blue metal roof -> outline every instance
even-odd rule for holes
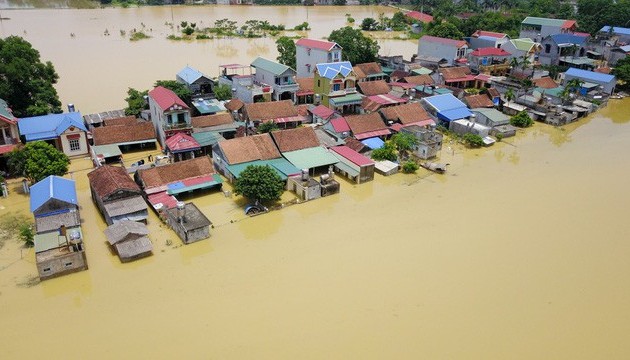
[[[441,112],[453,109],[462,108],[466,108],[466,105],[461,101],[451,94],[446,94],[431,96],[423,99],[439,112]]]
[[[615,81],[615,76],[613,75],[606,74],[574,68],[570,68],[566,71],[565,75],[576,77],[585,80],[593,82],[605,83],[609,83]]]
[[[613,33],[621,35],[630,35],[630,28],[614,27],[613,28]],[[602,32],[608,33],[610,30],[610,26],[605,26],[599,31]]]
[[[370,138],[362,140],[361,143],[363,143],[363,144],[371,149],[375,149],[382,148],[385,144],[383,140],[377,137],[373,137],[375,138]]]
[[[57,176],[53,176],[51,175],[30,187],[30,208],[31,212],[34,212],[51,199],[55,199],[73,204],[78,205],[76,189],[74,180],[67,179]]]
[[[202,73],[195,69],[189,66],[187,66],[179,72],[177,74],[178,77],[187,82],[188,85],[192,84],[199,79],[204,76]]]
[[[326,63],[317,64],[318,74],[323,77],[330,79],[332,79],[340,73],[345,77],[352,71],[352,64],[347,61],[342,61],[344,62]]]
[[[73,126],[87,132],[87,130],[83,122],[83,118],[79,112],[70,112],[72,113],[54,114],[19,119],[18,126],[20,134],[25,136],[26,141],[44,140],[56,138],[69,128]]]
[[[587,38],[588,37],[582,36],[580,36],[572,34],[553,34],[555,35],[551,35],[551,37],[557,45],[558,44],[572,44],[581,45],[585,43]]]
[[[470,117],[472,114],[470,110],[468,108],[464,107],[465,108],[459,108],[442,111],[438,112],[438,118],[445,120],[450,122],[451,121],[462,119]]]

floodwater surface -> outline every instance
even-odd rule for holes
[[[266,358],[527,359],[627,359],[630,355],[630,281],[630,254],[627,179],[630,175],[628,148],[630,144],[629,100],[616,101],[590,118],[560,129],[539,124],[487,149],[469,150],[448,142],[439,156],[451,165],[446,175],[397,175],[356,186],[342,180],[341,193],[253,218],[242,215],[242,201],[215,191],[191,198],[216,225],[208,240],[185,246],[152,215],[150,225],[154,256],[124,265],[110,252],[102,232],[105,226],[90,199],[86,176],[88,160],[74,161],[71,175],[77,182],[90,270],[37,284],[33,250],[22,250],[15,241],[9,241],[0,252],[0,346],[6,358],[115,358]],[[6,199],[0,199],[0,215],[18,211],[27,214],[27,198],[15,191]]]
[[[126,105],[125,100],[127,88],[150,89],[156,80],[165,79],[175,80],[175,74],[188,64],[212,78],[219,75],[219,65],[232,63],[249,64],[258,56],[275,60],[278,54],[274,37],[252,39],[234,38],[182,41],[167,40],[168,35],[182,35],[177,27],[182,21],[195,22],[199,28],[212,27],[216,20],[226,18],[237,21],[239,28],[248,19],[266,20],[275,25],[284,24],[288,29],[307,21],[310,25],[311,31],[285,32],[290,36],[306,36],[317,39],[325,38],[334,30],[349,25],[344,14],[351,13],[357,25],[366,17],[378,17],[379,12],[391,16],[396,10],[380,6],[352,6],[348,7],[326,6],[311,7],[295,6],[166,6],[133,8],[79,9],[54,9],[2,10],[2,16],[11,19],[0,22],[0,37],[19,35],[28,40],[40,53],[43,61],[52,61],[60,77],[57,89],[63,104],[73,103],[84,114],[122,108]],[[389,40],[378,40],[382,55],[403,55],[408,60],[417,50],[417,41]],[[134,29],[145,33],[152,38],[131,42],[128,37]]]

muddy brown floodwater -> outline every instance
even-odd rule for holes
[[[630,236],[628,179],[630,175],[630,100],[614,100],[597,114],[561,129],[539,124],[487,149],[469,150],[447,142],[439,157],[451,165],[447,174],[396,175],[357,186],[342,180],[342,193],[253,218],[243,216],[242,200],[211,191],[191,198],[215,224],[210,239],[186,246],[152,214],[149,222],[155,255],[124,265],[110,252],[102,231],[106,226],[90,200],[86,174],[92,166],[84,159],[73,161],[69,177],[76,179],[90,270],[37,284],[33,252],[10,239],[0,251],[0,347],[4,359],[66,358],[381,359],[630,359]],[[21,15],[34,21],[27,35],[57,67],[99,77],[101,82],[92,83],[90,75],[76,80],[64,69],[61,94],[80,97],[96,112],[120,103],[112,88],[147,85],[154,79],[173,74],[183,63],[156,51],[167,42],[154,39],[133,44],[121,39],[102,39],[99,35],[75,48],[67,48],[68,38],[44,44],[35,35],[53,21],[38,10]],[[12,183],[9,199],[0,198],[0,216],[28,212],[28,200]],[[84,23],[103,10],[59,12],[65,31],[49,26],[51,32],[74,32],[71,18]],[[204,58],[188,57],[193,65],[217,62],[209,44]],[[192,45],[175,43],[165,49],[201,54]],[[142,19],[115,9],[128,26]],[[139,11],[164,12],[163,19],[171,15],[167,7]],[[128,154],[128,163],[148,154]],[[93,89],[99,96],[80,95]],[[101,68],[106,61],[115,62],[111,67]],[[154,63],[172,64],[164,69]]]

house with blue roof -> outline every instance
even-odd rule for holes
[[[30,188],[30,210],[33,214],[35,218],[35,227],[36,233],[43,233],[51,231],[56,231],[63,225],[67,227],[74,227],[80,225],[80,217],[76,189],[74,180],[67,179],[57,176],[52,175],[34,184]]]
[[[44,141],[52,145],[70,157],[81,156],[88,154],[87,136],[86,135],[87,129],[84,124],[82,116],[79,112],[69,112],[71,113],[53,114],[19,119],[18,122],[19,133],[25,142],[38,141]]]
[[[615,37],[618,43],[630,44],[630,28],[618,27],[603,26],[600,30],[598,35],[609,37]]]
[[[584,68],[594,68],[594,61],[586,56],[588,36],[579,35],[567,33],[556,34],[545,37],[541,42],[542,50],[539,54],[539,61],[544,65],[561,65]]]
[[[616,84],[616,79],[614,75],[606,74],[574,68],[569,68],[564,75],[563,86],[573,79],[579,79],[582,83],[580,93],[585,96],[588,92],[599,90],[607,94],[612,94]]]
[[[449,93],[449,94],[436,95],[422,98],[421,103],[430,114],[438,118],[443,125],[447,125],[452,121],[469,118],[472,114],[467,106],[453,95]]]
[[[351,63],[347,61],[330,63],[323,63],[317,64],[314,74],[314,93],[319,96],[322,104],[342,113],[356,113],[362,102],[362,96],[356,91],[357,76]]]
[[[189,66],[187,66],[176,74],[176,81],[185,85],[194,95],[211,94],[213,93],[213,88],[214,84],[211,78],[205,75],[199,71]]]

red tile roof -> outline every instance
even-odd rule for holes
[[[476,37],[483,36],[496,38],[499,39],[503,38],[507,36],[507,34],[503,33],[480,30],[478,30],[471,36]]]
[[[281,153],[300,150],[320,146],[320,143],[313,128],[307,126],[305,127],[275,131],[271,132],[271,135]]]
[[[337,146],[329,149],[336,153],[349,160],[356,165],[361,166],[374,165],[374,161],[368,158],[354,150],[346,146]]]
[[[431,36],[429,35],[425,35],[420,38],[420,42],[429,42],[442,44],[451,46],[460,47],[467,45],[467,42],[462,40],[457,40],[445,38]]]
[[[563,29],[567,29],[571,28],[575,26],[577,26],[577,24],[576,20],[566,20],[562,26]]]
[[[245,104],[245,111],[250,121],[263,121],[261,122],[272,121],[278,118],[294,117],[298,115],[297,109],[291,100],[281,100],[283,101],[278,101],[254,103]]]
[[[116,144],[137,142],[144,141],[148,142],[155,139],[155,129],[152,123],[144,121],[142,122],[138,122],[132,125],[115,125],[103,126],[94,128],[92,131],[94,145],[99,145]]]
[[[299,91],[295,94],[298,96],[303,96],[310,95],[314,94],[314,78],[296,78],[296,82],[297,82],[299,86]]]
[[[390,89],[389,85],[383,80],[376,80],[378,81],[373,81],[359,82],[358,85],[362,93],[367,96],[386,94],[389,93]]]
[[[183,133],[178,133],[166,139],[165,143],[167,148],[173,153],[187,151],[195,150],[200,148],[200,144],[196,140],[190,136]]]
[[[191,118],[191,123],[193,128],[200,128],[211,127],[221,125],[225,125],[233,123],[234,121],[230,113],[219,113],[218,114],[208,115],[195,117]]]
[[[210,158],[206,156],[196,158],[177,162],[161,166],[151,167],[153,168],[139,170],[138,175],[144,184],[145,189],[166,185],[175,182],[195,177],[214,174],[215,171]]]
[[[359,152],[364,150],[365,149],[366,149],[365,145],[358,140],[353,138],[346,138],[345,141],[346,146],[355,151]]]
[[[174,106],[179,106],[184,109],[189,109],[189,107],[172,91],[168,89],[161,86],[158,86],[149,92],[148,94],[159,106],[163,111],[167,110]]]
[[[388,121],[398,121],[405,125],[417,122],[431,119],[430,115],[426,111],[419,103],[409,103],[401,105],[389,107],[380,110],[380,111],[384,118]]]
[[[313,48],[320,49],[326,51],[330,51],[335,45],[339,46],[334,42],[319,40],[303,38],[298,40],[297,39],[296,46],[300,46],[308,48]]]
[[[537,87],[548,89],[553,89],[558,87],[559,86],[552,78],[548,77],[541,77],[543,78],[534,79],[533,82]]]
[[[433,78],[429,75],[427,74],[423,74],[425,75],[418,75],[405,77],[404,80],[405,82],[416,85],[426,85],[433,84],[434,82]]]
[[[331,109],[323,105],[318,105],[318,106],[310,110],[310,112],[314,115],[316,115],[323,119],[327,119],[328,118],[334,114],[334,110]]]
[[[335,118],[330,121],[334,129],[337,133],[349,132],[350,128],[345,118],[343,117],[337,117],[339,118]]]
[[[371,75],[378,75],[383,73],[381,65],[375,62],[371,62],[369,63],[363,63],[353,66],[353,70],[355,73],[358,79],[362,79],[367,77]]]
[[[98,197],[102,199],[110,195],[119,190],[126,190],[138,195],[141,194],[141,188],[133,181],[124,168],[117,166],[104,165],[87,174],[89,180],[90,186]]]
[[[361,134],[371,132],[387,130],[386,131],[388,134],[389,130],[383,121],[379,113],[371,113],[369,114],[355,115],[347,116],[346,120],[355,137],[359,138]]]
[[[230,111],[237,111],[241,109],[244,105],[244,103],[239,99],[233,99],[231,100],[225,104],[226,109]]]
[[[226,140],[218,143],[219,146],[225,157],[227,162],[231,165],[258,160],[269,160],[282,157],[281,156],[269,133],[262,134]]]
[[[475,50],[470,54],[473,56],[478,56],[476,57],[483,56],[508,56],[512,55],[508,52],[502,49],[493,47],[485,47],[483,48],[479,48]]]
[[[467,104],[468,104],[469,108],[490,108],[494,107],[494,104],[490,98],[485,94],[476,94],[478,95],[474,95],[466,96],[464,99]]]
[[[415,11],[410,11],[405,14],[405,15],[413,19],[420,21],[424,23],[428,23],[433,21],[433,17],[430,15],[421,12]]]

